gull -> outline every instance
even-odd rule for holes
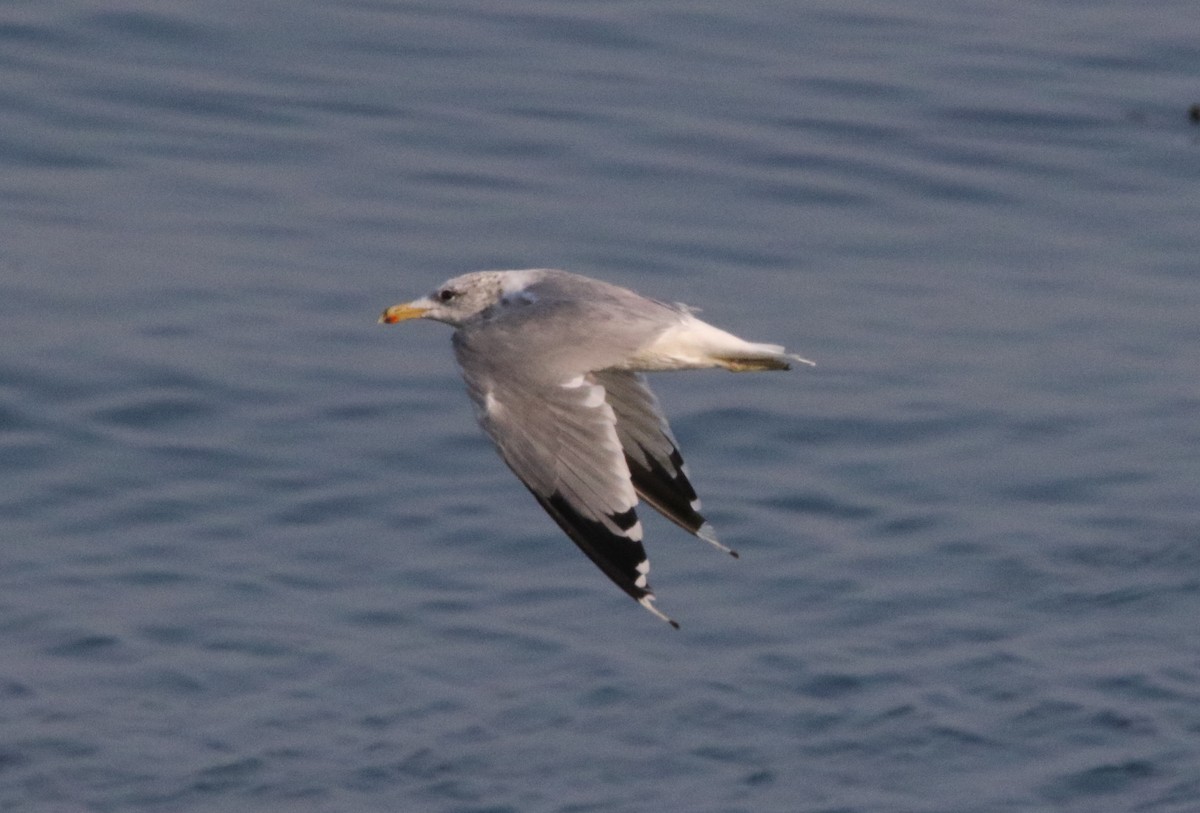
[[[639,498],[684,530],[736,558],[737,553],[721,543],[705,517],[674,437],[643,372],[719,368],[736,372],[790,369],[790,361],[813,364],[778,345],[749,342],[698,319],[688,306],[658,301],[606,282],[555,269],[468,272],[443,283],[425,297],[386,308],[379,322],[390,324],[422,317],[454,326],[453,348],[479,423],[509,467],[572,541],[619,587],[657,617],[678,629],[678,623],[659,610],[648,582],[649,564],[642,542],[643,530],[635,509]]]

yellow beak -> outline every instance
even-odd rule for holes
[[[425,307],[419,306],[414,303],[406,303],[391,306],[384,311],[379,320],[380,323],[392,324],[409,319],[419,318],[425,315],[429,309]]]

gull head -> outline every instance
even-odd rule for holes
[[[515,274],[525,272],[481,271],[458,276],[443,283],[426,296],[412,301],[391,306],[384,311],[379,322],[389,324],[416,318],[431,319],[459,327],[482,314],[514,292]]]

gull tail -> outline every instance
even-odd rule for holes
[[[749,342],[700,320],[689,313],[682,316],[679,322],[663,332],[647,347],[643,348],[633,360],[632,369],[651,370],[692,369],[718,367],[736,372],[790,369],[793,361],[815,367],[814,362],[800,356],[788,353],[782,345]]]
[[[815,366],[815,362],[793,354],[786,353],[782,347],[771,345],[759,345],[760,347],[771,348],[773,352],[769,355],[741,355],[713,356],[714,362],[725,369],[736,372],[779,370],[791,370],[791,362],[795,361],[810,366]]]
[[[771,344],[748,342],[728,334],[724,334],[734,341],[723,342],[722,346],[713,348],[710,352],[710,357],[716,365],[734,372],[780,370],[790,370],[792,362],[797,362],[810,366],[815,366],[815,362],[794,354],[787,353],[783,346]]]

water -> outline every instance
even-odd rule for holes
[[[227,810],[634,811],[1192,811],[1200,809],[1200,529],[1198,444],[1200,133],[1185,117],[1197,94],[1194,3],[609,3],[9,3],[0,12],[0,317],[0,809],[27,811]],[[783,342],[820,365],[785,375],[660,375],[655,380],[716,528],[743,556],[736,562],[646,516],[658,603],[684,625],[676,634],[623,596],[544,517],[476,430],[441,325],[376,326],[378,311],[467,269],[556,265],[704,307],[705,318],[752,339]]]

